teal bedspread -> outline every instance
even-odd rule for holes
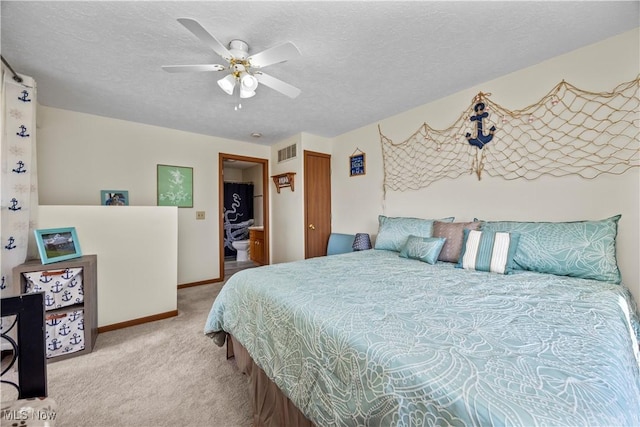
[[[505,275],[463,270],[442,262],[434,265],[400,257],[393,251],[371,250],[244,270],[231,277],[214,302],[205,326],[205,333],[230,332],[248,351],[254,360],[307,417],[318,426],[360,426],[487,425],[640,426],[640,378],[637,345],[637,311],[629,293],[624,286],[589,280],[527,272]]]

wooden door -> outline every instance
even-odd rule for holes
[[[326,255],[328,241],[331,230],[331,156],[327,154],[308,151],[304,150],[304,154],[305,220],[305,258],[309,258]]]

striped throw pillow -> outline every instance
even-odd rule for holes
[[[470,230],[464,229],[464,239],[457,267],[471,270],[492,272],[503,274],[510,274],[514,266],[513,259],[516,252],[520,234],[516,233],[484,231]]]

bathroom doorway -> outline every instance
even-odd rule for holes
[[[257,158],[223,153],[219,153],[219,194],[220,250],[220,274],[222,280],[243,269],[259,266],[261,263],[255,261],[257,253],[252,254],[248,235],[260,236],[259,258],[264,264],[269,264],[268,200],[269,181],[268,172],[268,160]]]

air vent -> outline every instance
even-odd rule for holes
[[[296,149],[297,144],[293,144],[282,149],[278,150],[278,163],[279,163],[292,158],[295,158],[297,154]]]

